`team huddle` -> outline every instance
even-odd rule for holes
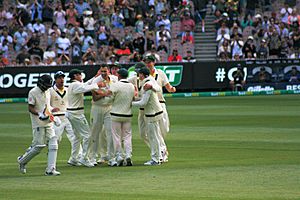
[[[71,144],[71,154],[67,164],[74,166],[80,166],[93,167],[98,164],[102,165],[106,163],[110,166],[132,166],[132,131],[131,127],[132,111],[132,107],[139,107],[138,121],[138,125],[141,138],[149,148],[151,157],[144,165],[159,165],[164,162],[168,162],[168,152],[165,140],[166,135],[169,131],[169,120],[163,95],[163,86],[169,92],[176,92],[176,88],[171,86],[165,73],[161,70],[155,68],[155,58],[152,56],[147,56],[142,63],[135,64],[135,70],[138,76],[128,77],[128,71],[124,68],[119,69],[119,65],[113,65],[109,66],[105,65],[101,66],[97,74],[90,80],[83,82],[82,75],[82,71],[77,69],[72,69],[68,75],[71,81],[69,87],[64,86],[65,74],[61,71],[56,72],[54,76],[54,84],[50,75],[44,75],[39,78],[37,86],[30,90],[28,97],[28,107],[31,119],[33,132],[33,138],[31,146],[28,148],[24,155],[18,157],[19,171],[24,174],[26,173],[26,164],[37,155],[41,152],[42,149],[48,146],[48,162],[45,175],[52,176],[60,175],[60,172],[56,170],[56,163],[58,147],[64,132],[66,132],[67,137]],[[92,102],[90,120],[90,124],[84,114],[84,93],[92,92]]]

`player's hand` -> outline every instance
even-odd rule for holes
[[[172,86],[171,88],[171,92],[174,93],[176,92],[176,88]]]
[[[51,111],[53,114],[53,112],[57,112],[61,109],[57,108],[53,108]]]
[[[146,83],[143,88],[145,91],[150,90],[152,89],[152,85],[147,83]]]
[[[99,88],[104,87],[107,85],[103,82],[101,81],[97,83],[97,84]]]
[[[61,125],[61,121],[59,117],[55,117],[54,116],[53,121],[56,126],[60,126]]]
[[[43,121],[50,119],[48,118],[50,117],[44,114],[45,113],[40,112],[39,114],[38,112],[39,119]]]

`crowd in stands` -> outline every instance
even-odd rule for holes
[[[194,40],[195,22],[194,13],[199,11],[198,1],[180,0],[102,0],[9,0],[0,2],[0,42],[1,66],[11,65],[16,66],[73,64],[118,63],[140,62],[144,56],[151,54],[155,56],[158,62],[194,62]]]
[[[300,48],[300,34],[299,30],[300,24],[300,14],[299,16],[300,1],[292,0],[279,1],[271,0],[214,0],[213,12],[215,17],[214,23],[217,31],[216,40],[218,44],[217,49],[217,55],[220,60],[227,61],[225,60],[256,59],[285,58],[300,58],[299,52]]]

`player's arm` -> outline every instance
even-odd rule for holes
[[[170,85],[170,83],[167,83],[165,86],[166,90],[171,93],[172,93],[176,92],[176,88]]]
[[[38,115],[38,113],[35,109],[35,106],[31,104],[28,104],[28,111],[34,115]]]
[[[144,107],[148,102],[152,91],[151,90],[147,90],[149,91],[146,91],[143,95],[141,100],[139,101],[132,102],[132,106],[139,107]]]

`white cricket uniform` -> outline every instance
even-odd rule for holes
[[[131,108],[135,90],[133,84],[129,83],[127,79],[120,79],[119,82],[111,84],[110,90],[112,91],[112,96],[113,100],[112,109],[110,113],[112,121],[112,132],[114,148],[114,154],[117,161],[123,160],[132,157],[132,133],[131,124],[132,112]],[[123,142],[124,150],[123,152],[122,143]],[[124,151],[125,157],[123,154]]]
[[[144,108],[139,108],[138,121],[139,132],[142,139],[148,147],[150,147],[149,140],[147,136],[146,125],[145,123]],[[138,90],[138,97],[135,99],[140,100],[142,96],[141,87],[142,89],[142,82],[135,76],[133,76],[128,79]],[[157,92],[158,92],[162,89],[161,88],[157,83],[153,77],[149,76],[149,80],[147,83],[152,85],[153,90]]]
[[[83,138],[82,145],[82,159],[87,162],[89,162],[89,158],[88,158],[91,145],[90,130],[88,122],[84,114],[84,93],[87,92],[98,89],[98,85],[96,83],[92,83],[93,79],[91,79],[85,83],[75,80],[69,85],[68,90],[68,97],[67,95],[68,102],[68,106],[66,115],[70,122],[71,122],[74,132],[76,140],[82,137]],[[78,155],[80,148],[79,144],[75,147],[76,149],[76,154]]]
[[[155,79],[157,83],[161,88],[159,92],[158,93],[159,102],[161,103],[164,113],[163,114],[163,118],[161,122],[160,120],[161,132],[162,130],[162,135],[165,139],[167,133],[169,132],[169,128],[170,124],[168,114],[166,107],[166,103],[165,99],[163,95],[163,89],[162,89],[169,81],[166,75],[162,70],[154,68],[155,70],[154,74],[150,76],[152,76]]]
[[[38,115],[33,115],[35,114],[30,113],[30,116],[32,124],[33,134],[33,138],[31,146],[31,148],[37,145],[42,145],[47,144],[48,146],[48,165],[46,170],[50,170],[54,168],[56,168],[56,161],[58,145],[57,144],[57,139],[53,128],[53,124],[49,119],[47,120],[40,120]],[[28,96],[28,104],[32,105],[37,112],[44,112],[45,108],[51,108],[50,103],[50,95],[49,90],[45,91],[45,92],[41,90],[37,85],[36,87],[32,88],[29,93]],[[32,156],[28,162],[33,158]],[[25,152],[24,157],[26,154]]]
[[[106,157],[109,160],[113,159],[114,150],[113,147],[113,142],[111,130],[111,117],[110,113],[112,104],[111,97],[104,97],[96,101],[92,101],[90,120],[91,126],[91,137],[93,141],[93,147],[91,150],[91,159],[95,160],[99,153],[101,158],[103,161]],[[107,84],[107,88],[108,90],[111,84],[118,81],[117,76],[109,75],[110,82],[103,81]],[[92,82],[98,82],[104,80],[101,76],[97,76]]]
[[[71,124],[67,117],[65,116],[67,107],[68,107],[68,101],[67,97],[68,95],[67,88],[65,87],[61,90],[60,90],[54,85],[53,87],[49,89],[50,93],[50,105],[55,108],[59,108],[58,112],[53,113],[53,115],[59,117],[61,121],[61,122],[60,126],[58,126],[54,125],[54,130],[59,142],[61,141],[64,130],[66,131],[66,134],[71,144],[71,154],[70,159],[74,161],[78,161],[78,156],[76,150],[76,148],[79,144],[80,152],[79,154],[81,154],[82,149],[79,138],[76,138]]]
[[[157,92],[155,92],[152,90],[144,91],[142,87],[141,92],[143,95],[141,100],[137,102],[133,102],[132,104],[133,106],[142,107],[144,108],[145,122],[147,131],[147,135],[149,139],[149,141],[151,152],[151,157],[155,162],[159,162],[162,157],[162,153],[161,149],[160,140],[159,138],[161,134],[159,123],[163,116],[163,109],[159,101]],[[145,84],[146,83],[150,81],[149,77],[142,81],[142,86]]]

